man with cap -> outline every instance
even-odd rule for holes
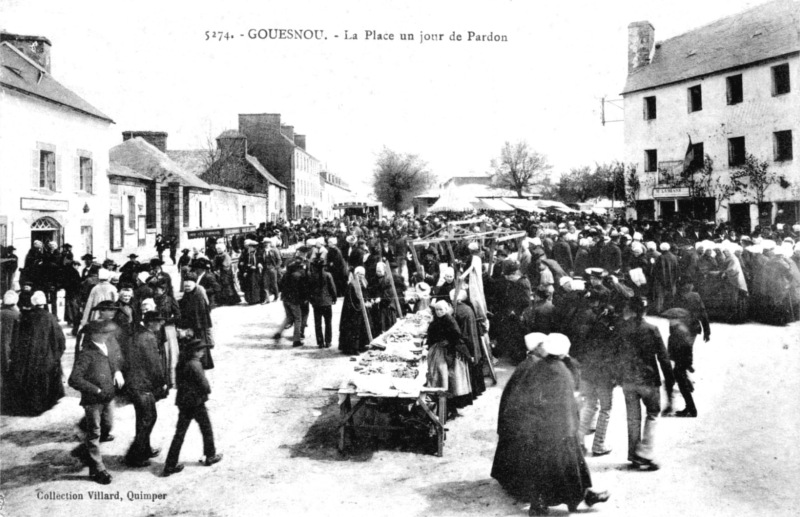
[[[84,409],[86,425],[85,445],[86,449],[86,460],[90,469],[90,478],[101,484],[109,484],[112,479],[105,466],[101,455],[99,443],[113,439],[110,434],[113,424],[113,401],[118,389],[122,389],[125,383],[122,371],[122,356],[111,344],[111,339],[118,326],[109,320],[96,320],[88,324],[84,330],[85,337],[82,350],[78,353],[69,380],[69,385],[81,393],[81,405]]]
[[[136,432],[134,440],[125,458],[126,465],[137,467],[149,466],[149,459],[158,455],[160,451],[151,447],[150,436],[157,420],[156,401],[167,396],[167,383],[159,343],[164,320],[157,311],[149,311],[144,314],[144,324],[137,325],[132,345],[129,347],[124,368],[125,390],[135,409],[136,423]]]
[[[184,268],[188,268],[192,259],[193,258],[189,255],[190,251],[187,247],[181,250],[181,257],[178,258],[178,262],[177,264],[179,271],[184,271]]]
[[[0,292],[5,292],[13,288],[14,277],[18,268],[18,256],[14,253],[17,249],[13,246],[3,247],[0,253]]]
[[[89,253],[82,255],[81,259],[83,262],[84,267],[81,274],[81,279],[82,281],[86,280],[89,276],[89,274],[95,258],[92,254]]]
[[[132,252],[128,257],[129,259],[120,269],[121,276],[120,277],[120,282],[132,285],[135,284],[136,276],[140,271],[141,267],[140,263],[137,261],[138,255]]]
[[[618,328],[619,343],[618,372],[622,385],[626,404],[628,433],[628,460],[635,469],[657,470],[659,467],[655,460],[654,444],[656,423],[661,411],[661,400],[660,387],[662,383],[659,373],[659,366],[662,372],[667,393],[670,399],[675,382],[672,369],[667,351],[658,328],[644,320],[646,309],[646,303],[642,298],[634,296],[624,306]],[[644,425],[642,425],[642,405],[644,405],[646,413]]]
[[[209,304],[209,310],[218,306],[218,301],[221,289],[217,276],[212,270],[212,266],[211,261],[204,257],[199,257],[191,262],[193,272],[197,275],[197,282],[198,286],[203,288]]]
[[[179,409],[179,414],[175,434],[171,443],[163,472],[164,477],[183,471],[184,466],[178,463],[185,435],[193,419],[198,422],[203,439],[203,448],[205,457],[204,464],[210,466],[222,460],[222,454],[218,454],[216,450],[212,426],[205,403],[211,391],[201,360],[209,347],[208,343],[198,338],[193,338],[184,343],[177,369],[177,392],[175,402]]]
[[[147,282],[166,282],[167,292],[172,296],[174,296],[174,290],[171,276],[165,272],[163,270],[164,261],[158,258],[154,258],[149,261],[150,271],[150,275]]]
[[[654,308],[655,312],[660,314],[664,310],[672,306],[673,301],[677,291],[677,284],[679,273],[678,264],[678,258],[672,253],[670,244],[666,242],[662,242],[660,246],[661,254],[655,261],[653,269]]]
[[[207,298],[197,283],[197,274],[188,272],[184,281],[184,294],[179,302],[180,312],[180,322],[178,326],[182,329],[190,329],[195,337],[201,339],[209,345],[209,349],[203,354],[203,360],[202,364],[205,369],[211,369],[215,366],[209,350],[215,345],[211,332],[213,326],[210,314],[210,309]]]

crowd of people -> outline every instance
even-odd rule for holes
[[[65,319],[78,339],[70,385],[82,393],[86,442],[78,453],[89,465],[92,478],[101,483],[111,482],[99,452],[99,443],[111,438],[111,401],[122,392],[136,409],[136,437],[126,459],[131,466],[142,466],[160,452],[148,443],[156,417],[156,403],[175,387],[180,414],[164,474],[180,472],[179,453],[189,422],[196,419],[203,434],[206,465],[220,461],[205,403],[210,389],[203,371],[214,367],[212,309],[225,305],[248,304],[282,302],[285,314],[272,338],[279,341],[292,328],[291,347],[302,347],[311,310],[317,347],[328,348],[334,345],[332,306],[342,300],[337,347],[344,354],[357,355],[405,314],[430,310],[434,316],[427,333],[429,356],[428,384],[448,389],[452,416],[486,390],[484,378],[500,355],[519,367],[503,392],[498,429],[499,443],[492,474],[505,487],[532,500],[531,513],[541,514],[554,504],[593,504],[607,499],[608,493],[593,491],[584,454],[608,455],[605,439],[615,387],[621,386],[625,396],[629,439],[627,455],[633,469],[658,469],[653,446],[656,420],[663,415],[697,417],[698,411],[693,399],[693,344],[699,334],[707,342],[712,332],[706,304],[721,304],[726,321],[754,320],[782,325],[800,318],[800,225],[779,224],[743,234],[724,224],[612,220],[586,215],[459,215],[426,217],[350,218],[262,224],[256,232],[227,241],[211,239],[203,251],[184,249],[176,262],[181,286],[175,286],[160,257],[140,264],[134,253],[120,269],[111,260],[99,265],[90,254],[74,262],[69,245],[35,242],[20,273],[20,292],[8,291],[3,299],[2,410],[34,416],[47,410],[63,396],[61,361],[66,342],[55,311],[58,289],[65,289]],[[668,341],[643,317],[649,313],[670,319]],[[673,411],[673,385],[678,384],[685,408]],[[520,237],[501,241],[492,237],[498,229]],[[668,406],[661,408],[661,385],[667,392]],[[8,284],[5,260],[2,281]],[[584,441],[593,432],[591,448]]]

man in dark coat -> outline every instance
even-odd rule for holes
[[[574,269],[572,251],[569,244],[566,239],[567,232],[566,228],[559,231],[559,239],[554,243],[553,250],[553,258],[567,274],[571,275]]]
[[[247,238],[245,242],[246,248],[240,256],[238,268],[239,282],[245,297],[246,302],[251,305],[261,302],[260,287],[260,273],[256,253],[256,242]]]
[[[139,255],[133,253],[128,256],[129,260],[120,268],[120,283],[125,283],[133,285],[136,283],[136,277],[141,269],[141,265],[137,259]]]
[[[2,254],[0,254],[0,292],[4,293],[8,290],[13,289],[13,283],[14,277],[18,268],[18,256],[14,253],[16,249],[14,246],[7,246],[2,250]]]
[[[113,401],[118,389],[122,389],[124,385],[121,354],[106,342],[118,326],[107,320],[97,320],[88,323],[83,331],[87,337],[84,341],[83,348],[77,355],[74,367],[69,379],[69,385],[81,393],[81,405],[85,410],[86,426],[85,446],[86,450],[86,460],[89,465],[91,479],[101,484],[109,484],[112,479],[104,464],[100,451],[99,443],[113,439],[109,434],[113,424]]]
[[[26,255],[24,262],[24,266],[21,274],[20,283],[23,280],[28,280],[32,282],[36,291],[40,289],[42,277],[42,270],[44,259],[44,253],[42,241],[35,240],[33,243],[32,247]]]
[[[166,395],[167,385],[162,357],[159,352],[159,340],[164,320],[157,311],[149,311],[144,314],[144,324],[137,325],[132,344],[129,348],[124,367],[125,389],[135,409],[136,423],[135,437],[125,457],[126,464],[133,467],[143,467],[149,465],[149,459],[158,455],[160,450],[151,448],[150,436],[157,420],[156,401]]]
[[[570,511],[574,511],[582,500],[591,505],[608,500],[610,494],[591,490],[591,476],[577,439],[578,410],[574,395],[577,385],[576,379],[568,362],[569,340],[561,334],[542,335],[534,341],[535,333],[526,338],[529,355],[517,368],[505,388],[501,397],[498,421],[498,443],[491,474],[511,494],[531,502],[530,515],[547,515],[547,507],[566,503]]]
[[[274,340],[280,340],[283,329],[290,324],[293,324],[293,347],[303,346],[305,326],[307,315],[309,299],[308,275],[306,271],[302,260],[295,258],[287,264],[287,271],[281,281],[280,289],[285,310],[285,318],[281,325],[280,329],[274,336]]]
[[[17,341],[10,350],[10,374],[13,385],[13,406],[18,413],[26,415],[39,415],[52,407],[65,394],[62,382],[61,358],[65,350],[65,337],[55,317],[45,309],[47,301],[43,292],[37,290],[31,297],[32,309],[23,314],[20,321]]]
[[[660,314],[664,310],[672,306],[677,289],[677,283],[679,274],[677,257],[671,251],[670,243],[665,242],[660,245],[661,255],[656,259],[653,270],[654,308],[655,312]]]
[[[201,359],[208,350],[208,343],[196,338],[185,344],[178,366],[177,375],[177,392],[175,402],[179,409],[179,414],[174,437],[170,446],[163,473],[164,477],[182,471],[184,467],[178,462],[185,435],[192,420],[197,421],[202,434],[205,459],[203,464],[210,466],[222,460],[222,454],[217,454],[215,445],[212,426],[205,403],[208,399],[211,389],[205,374]]]
[[[644,320],[646,309],[646,302],[639,297],[632,297],[623,309],[622,318],[619,324],[619,371],[626,403],[628,432],[628,459],[634,468],[644,467],[650,471],[660,468],[654,460],[654,443],[656,423],[661,411],[661,404],[659,366],[663,375],[667,393],[670,399],[675,382],[672,369],[664,343],[658,328]],[[646,419],[642,427],[641,404],[645,405]]]
[[[210,351],[214,344],[211,334],[212,322],[210,315],[210,308],[207,300],[197,288],[197,275],[193,273],[188,273],[184,280],[184,293],[179,303],[180,313],[180,321],[178,326],[183,329],[188,329],[192,330],[194,337],[198,338],[207,343],[209,347],[203,355],[203,360],[202,364],[205,369],[210,369],[214,368],[214,363]]]

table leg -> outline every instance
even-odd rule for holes
[[[447,398],[446,393],[439,393],[438,417],[441,425],[437,429],[437,457],[443,457],[443,450],[445,435],[445,430],[444,426],[447,419]]]
[[[348,394],[340,406],[340,413],[342,420],[339,431],[339,436],[338,449],[340,453],[343,453],[345,448],[345,440],[348,420],[352,420],[352,418],[349,414],[351,410],[351,404],[350,395]]]

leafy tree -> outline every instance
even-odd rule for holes
[[[492,178],[493,186],[515,191],[518,197],[522,197],[524,191],[530,190],[533,186],[541,184],[549,177],[549,173],[552,167],[548,162],[546,156],[530,149],[528,143],[524,141],[520,141],[514,144],[506,141],[501,150],[500,157],[491,160],[492,172],[489,173]]]
[[[401,154],[384,147],[378,156],[372,179],[373,192],[378,200],[389,210],[400,212],[410,208],[414,197],[421,194],[435,183],[435,177],[427,168],[427,164],[418,155],[408,154]]]
[[[742,180],[747,180],[747,185],[751,200],[761,205],[764,201],[766,190],[772,185],[779,181],[778,175],[773,171],[769,170],[769,163],[765,160],[760,160],[751,154],[746,155],[745,163],[736,170],[737,176]]]

